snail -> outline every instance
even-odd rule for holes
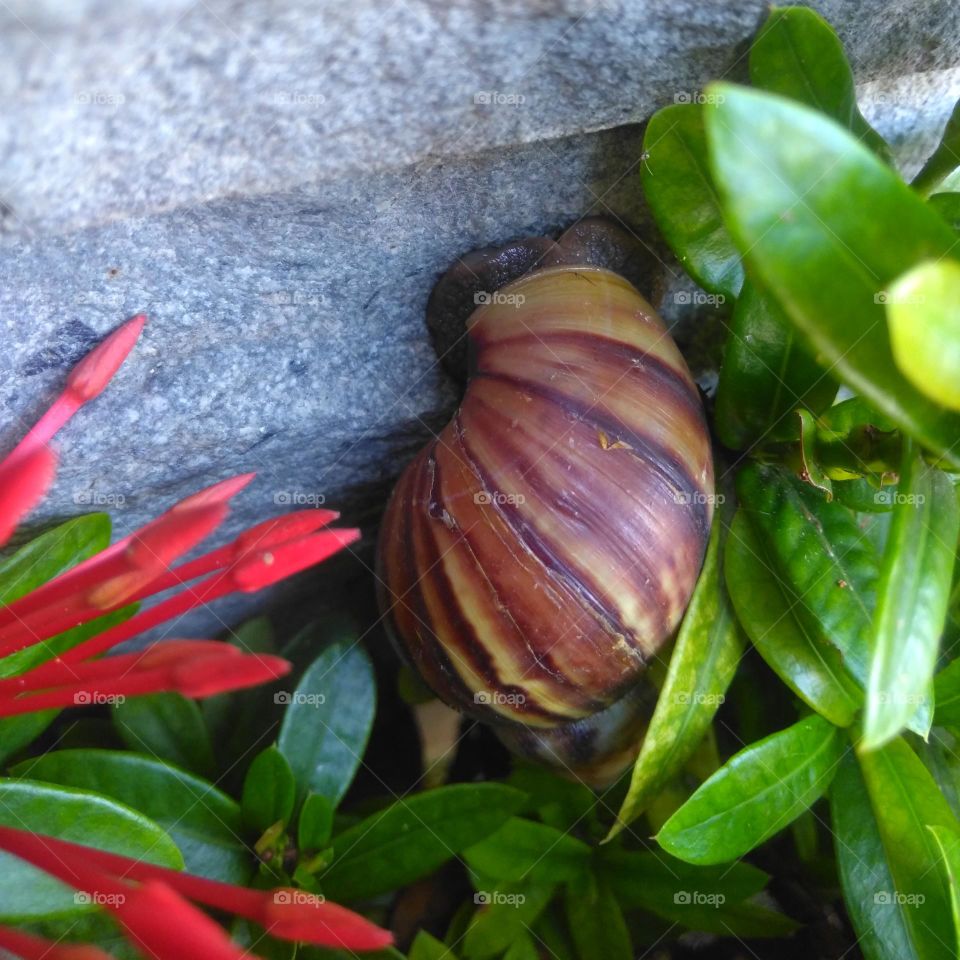
[[[471,359],[466,391],[452,419],[403,471],[385,510],[377,548],[379,605],[400,652],[442,701],[491,726],[513,752],[598,783],[612,780],[634,756],[657,693],[646,677],[649,663],[674,634],[690,598],[704,555],[712,518],[713,472],[710,441],[699,394],[679,350],[652,307],[610,262],[623,265],[623,243],[598,256],[613,229],[601,222],[582,226],[574,242],[532,241],[486,253],[440,280],[430,307],[451,299],[450,288],[489,285],[466,321]],[[444,326],[434,317],[434,334]]]

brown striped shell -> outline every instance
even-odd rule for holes
[[[404,471],[387,507],[378,549],[381,606],[392,631],[409,660],[441,699],[487,722],[547,728],[579,721],[607,708],[634,686],[649,660],[675,631],[690,598],[706,547],[712,513],[713,474],[709,438],[698,393],[678,349],[651,307],[626,280],[608,270],[567,266],[530,273],[503,288],[469,317],[473,369],[461,406],[451,421]]]

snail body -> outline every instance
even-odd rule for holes
[[[690,598],[703,557],[711,523],[713,478],[710,444],[699,396],[680,352],[651,307],[623,277],[592,266],[558,266],[522,275],[490,297],[467,320],[472,359],[469,381],[460,408],[435,440],[424,448],[402,474],[385,512],[378,548],[380,603],[391,631],[407,659],[443,701],[495,727],[513,750],[538,759],[581,767],[621,752],[643,732],[636,719],[649,709],[649,698],[638,693],[647,664],[674,632]],[[591,724],[594,717],[612,717],[624,736],[601,735]]]

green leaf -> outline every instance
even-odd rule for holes
[[[521,930],[518,935],[514,940],[507,951],[503,956],[503,960],[541,960],[541,955],[539,947],[539,941],[535,942],[532,936],[525,930]]]
[[[676,857],[697,864],[716,864],[742,856],[785,827],[825,792],[842,752],[842,740],[838,729],[814,714],[740,751],[703,784],[667,822],[656,837],[662,847]]]
[[[856,516],[841,505],[826,501],[821,492],[797,480],[782,468],[754,465],[741,469],[736,482],[742,510],[754,533],[764,546],[763,559],[782,589],[793,612],[814,641],[824,639],[839,649],[845,666],[862,685],[866,684],[869,662],[867,643],[872,621],[879,562],[874,547],[858,525]],[[734,605],[743,604],[742,591],[731,585]]]
[[[688,929],[740,937],[782,937],[796,929],[797,924],[788,917],[752,903],[744,902],[764,888],[769,877],[762,871],[743,862],[720,866],[696,867],[671,857],[650,852],[636,853],[603,848],[598,868],[625,910],[642,909]]]
[[[695,280],[710,293],[733,299],[738,296],[744,279],[740,255],[726,229],[708,165],[702,106],[695,104],[681,104],[661,109],[650,118],[644,137],[644,159],[641,165],[641,179],[646,197],[657,224],[674,253]]]
[[[641,814],[663,786],[677,775],[698,746],[720,705],[741,657],[744,645],[719,575],[719,545],[723,523],[716,519],[703,567],[672,652],[667,675],[633,770],[629,788],[617,818],[608,835],[609,840]]]
[[[356,640],[345,639],[329,646],[308,668],[294,692],[286,695],[288,702],[278,740],[278,748],[290,763],[301,797],[309,791],[327,796],[335,806],[346,792],[361,761],[374,718],[376,693],[372,667],[366,653]]]
[[[946,179],[948,175],[960,166],[960,101],[955,106],[947,123],[938,146],[912,181],[913,188],[924,196],[929,194]]]
[[[71,519],[37,536],[10,555],[0,559],[0,604],[6,605],[23,596],[67,570],[105,549],[110,544],[111,524],[108,514],[96,513]]]
[[[9,604],[103,550],[109,545],[111,529],[110,517],[105,514],[97,513],[74,518],[40,535],[0,562],[0,604]],[[23,649],[0,659],[0,678],[20,674],[126,619],[135,611],[136,605],[132,605],[122,610],[109,614],[50,638],[42,639]],[[56,716],[56,712],[49,712],[50,719]]]
[[[777,556],[761,531],[755,530],[751,520],[752,514],[741,508],[735,516],[726,545],[725,569],[727,586],[738,617],[750,639],[765,661],[792,690],[819,714],[840,727],[851,724],[862,702],[862,694],[844,666],[839,650],[826,640],[811,618],[803,615],[797,604],[795,589],[777,570]]]
[[[566,899],[566,912],[569,926],[579,960],[595,960],[598,956],[608,960],[631,960],[633,953],[630,935],[619,904],[605,881],[591,877],[592,882],[585,885],[568,885]]]
[[[935,723],[960,727],[960,659],[955,659],[937,674],[934,681],[935,695]]]
[[[458,960],[452,949],[432,936],[424,930],[420,930],[414,940],[409,953],[409,960]]]
[[[0,824],[53,837],[181,870],[184,861],[172,840],[153,822],[134,810],[93,793],[23,780],[0,780]],[[83,899],[77,900],[72,889],[15,857],[0,853],[0,921],[5,923],[63,916],[92,909]]]
[[[898,494],[883,558],[872,644],[872,655],[863,733],[863,749],[873,749],[892,739],[923,706],[928,730],[931,710],[929,700],[940,636],[946,619],[960,519],[960,511],[953,485],[943,472],[927,465],[908,443],[905,449]]]
[[[940,849],[949,890],[956,941],[957,955],[960,955],[960,836],[955,830],[943,827],[928,826],[927,828],[935,838]]]
[[[854,756],[848,753],[840,763],[830,790],[831,814],[838,869],[846,906],[864,956],[870,960],[919,960],[926,955],[914,948],[905,920],[905,913],[916,908],[896,896],[896,885],[890,870],[883,842],[863,779]]]
[[[930,730],[929,735],[926,741],[918,739],[910,744],[929,771],[955,816],[960,817],[960,748],[960,741],[955,731],[946,727],[934,725]]]
[[[474,896],[474,901],[480,908],[474,915],[462,941],[462,952],[466,960],[488,960],[504,953],[516,939],[534,924],[553,896],[556,882],[542,882],[508,884],[494,891],[478,891]]]
[[[197,703],[177,693],[157,693],[125,700],[113,707],[113,723],[118,734],[131,750],[171,762],[201,775],[211,775],[214,765],[211,741]]]
[[[956,241],[953,232],[894,172],[841,127],[814,111],[772,95],[723,84],[708,88],[717,105],[706,110],[705,117],[712,167],[729,227],[760,278],[811,343],[820,362],[835,376],[952,465],[960,468],[960,415],[942,410],[908,382],[896,367],[884,329],[883,293],[897,276],[924,260],[947,257]]]
[[[301,852],[313,853],[321,850],[328,845],[332,831],[334,808],[329,798],[316,794],[309,794],[305,800],[298,819],[298,846]]]
[[[245,884],[253,873],[253,863],[241,837],[239,808],[236,802],[208,782],[159,761],[126,752],[94,749],[77,749],[56,751],[21,763],[11,770],[12,775],[91,791],[124,804],[144,814],[165,830],[181,851],[187,868],[192,873],[229,883]]]
[[[241,805],[243,822],[257,837],[279,821],[285,825],[290,822],[296,801],[296,784],[293,773],[286,759],[275,746],[271,746],[257,755],[248,769],[243,786]]]
[[[886,162],[891,160],[889,146],[864,118],[857,107],[854,77],[840,40],[828,22],[812,9],[796,6],[774,7],[752,43],[749,59],[751,85],[755,87],[790,98],[817,109],[838,121]]]
[[[350,901],[370,897],[399,888],[429,873],[446,861],[499,828],[524,802],[524,794],[496,783],[447,785],[402,799],[334,837],[335,860],[320,879],[325,891],[337,900]]]
[[[589,865],[590,847],[569,833],[541,823],[514,817],[488,836],[465,851],[464,858],[472,870],[482,878],[499,883],[520,882],[536,879],[558,882],[570,880],[582,875]]]
[[[797,406],[805,406],[817,412],[829,406],[837,391],[836,383],[813,359],[793,324],[773,298],[748,279],[734,309],[719,378],[715,411],[715,426],[722,442],[733,449],[742,449],[764,440],[774,438],[791,426],[790,415]]]
[[[960,264],[953,261],[929,261],[920,264],[901,276],[891,287],[887,297],[886,306],[893,356],[900,370],[913,385],[930,399],[954,410],[960,409]]]
[[[876,892],[888,894],[886,906],[908,897],[902,917],[920,957],[953,957],[954,934],[950,917],[950,898],[947,886],[937,866],[940,856],[936,842],[925,826],[939,826],[957,829],[957,821],[927,769],[903,739],[897,739],[878,750],[860,754],[859,761],[894,885],[892,890]]]
[[[0,763],[6,763],[12,756],[32,742],[50,725],[59,713],[59,710],[46,710],[7,717],[0,719]]]
[[[956,232],[960,232],[960,193],[951,192],[933,194],[928,200],[928,205],[937,212],[946,223]]]

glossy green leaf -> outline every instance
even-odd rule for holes
[[[702,107],[697,104],[678,104],[658,111],[649,120],[644,138],[644,159],[641,165],[641,179],[646,197],[657,224],[671,248],[685,268],[704,289],[732,300],[738,296],[744,277],[740,256],[724,224],[719,202],[708,167]]]
[[[768,554],[768,544],[754,528],[746,511],[740,509],[734,519],[727,542],[725,570],[728,589],[738,617],[753,644],[767,663],[789,687],[813,709],[837,726],[849,726],[862,702],[862,693],[845,668],[840,653],[798,609],[790,584],[783,581],[776,571],[776,558]]]
[[[944,221],[951,226],[954,231],[960,233],[960,193],[951,192],[933,194],[928,200],[928,205],[939,214]]]
[[[757,938],[786,936],[798,926],[788,917],[753,903],[745,902],[763,889],[769,877],[763,871],[742,862],[717,866],[694,866],[660,853],[645,852],[637,853],[605,848],[601,853],[598,868],[625,910],[642,909],[689,929],[729,936]]]
[[[775,437],[787,427],[790,414],[799,405],[818,411],[829,405],[836,393],[836,383],[813,359],[794,325],[772,298],[749,279],[744,284],[733,313],[719,376],[715,410],[715,427],[722,442],[733,449],[742,449],[764,440]]]
[[[300,796],[313,792],[326,796],[336,805],[347,790],[362,759],[374,717],[376,693],[372,666],[362,646],[354,640],[344,639],[328,647],[310,666],[293,692],[281,695],[289,698],[278,740],[278,748],[288,761],[294,773]]]
[[[927,160],[912,182],[912,187],[922,195],[929,194],[960,166],[960,101],[955,106],[948,120],[940,141],[935,151]]]
[[[960,957],[960,836],[955,829],[941,827],[928,827],[938,844],[942,857],[942,861],[950,893],[951,907],[956,937],[955,947]]]
[[[920,960],[923,956],[913,945],[904,914],[915,907],[896,895],[896,885],[890,870],[880,831],[855,756],[849,754],[842,759],[830,789],[831,815],[838,869],[846,907],[864,955],[869,960]]]
[[[723,203],[725,219],[765,288],[769,289],[806,337],[829,371],[954,467],[960,468],[960,415],[941,409],[921,393],[898,371],[884,330],[883,295],[895,278],[920,262],[954,255],[955,234],[894,172],[840,126],[816,112],[779,97],[721,83],[707,89],[718,105],[706,108],[705,117],[713,173]]]
[[[59,713],[57,709],[17,715],[0,719],[0,763],[5,763],[23,748],[30,744],[49,726]]]
[[[462,941],[461,951],[466,960],[489,960],[504,953],[516,939],[534,924],[553,896],[556,882],[542,882],[505,884],[494,890],[480,890],[472,898],[479,908],[473,917]]]
[[[718,518],[715,523],[701,573],[672,652],[667,674],[632,773],[629,789],[607,839],[612,838],[643,812],[650,801],[667,782],[677,775],[698,746],[724,698],[743,651],[744,643],[720,578],[719,547],[722,525]]]
[[[863,117],[857,106],[854,77],[840,40],[830,24],[812,9],[798,6],[774,7],[752,43],[749,57],[750,79],[754,87],[787,97],[812,107],[840,122],[857,138],[888,163],[891,158],[888,145]]]
[[[110,541],[111,527],[110,518],[105,514],[97,513],[74,518],[37,536],[9,556],[0,560],[0,603],[7,604],[31,592],[38,587],[106,548]],[[136,610],[134,605],[123,610],[101,617],[51,638],[46,638],[0,660],[0,678],[21,673],[126,619]]]
[[[946,727],[933,725],[926,741],[917,738],[911,745],[934,779],[944,798],[956,817],[960,818],[960,740],[954,730]]]
[[[102,513],[95,513],[71,519],[37,536],[11,554],[0,559],[0,603],[7,604],[27,594],[72,567],[105,549],[110,543],[111,525],[109,515]]]
[[[257,837],[279,821],[285,825],[290,822],[296,800],[296,784],[293,773],[286,759],[274,745],[259,753],[249,767],[244,781],[241,803],[243,823]]]
[[[751,465],[738,473],[737,488],[742,510],[755,536],[764,546],[763,561],[783,591],[791,612],[809,636],[812,645],[826,640],[840,651],[845,667],[865,687],[869,665],[867,643],[872,621],[879,564],[876,551],[851,512],[837,503],[827,502],[821,492],[791,476],[788,471],[778,467]],[[799,692],[806,698],[821,688],[810,679]],[[742,589],[730,583],[735,607],[744,603]],[[845,713],[835,714],[839,699],[830,714],[841,718]],[[812,665],[814,657],[808,655],[804,662]],[[826,657],[825,665],[832,666],[832,658]],[[793,682],[799,687],[799,676],[795,674]],[[749,612],[743,622],[749,622]]]
[[[412,795],[369,817],[334,838],[335,860],[320,879],[325,892],[337,900],[348,901],[366,898],[397,889],[430,872],[452,857],[497,830],[523,804],[524,794],[497,783],[451,785]]]
[[[945,622],[950,592],[957,539],[960,532],[960,510],[952,483],[942,471],[927,465],[909,444],[905,452],[898,493],[882,563],[872,644],[872,655],[863,733],[863,748],[872,750],[893,738],[923,706],[929,730],[931,707],[928,696],[932,682],[941,632]]]
[[[878,750],[860,754],[860,765],[894,887],[874,894],[887,894],[878,905],[903,905],[902,917],[918,955],[922,957],[952,958],[954,937],[950,913],[950,898],[946,883],[938,867],[940,855],[935,839],[924,827],[929,826],[958,829],[957,821],[929,772],[903,739],[897,739]]]
[[[187,868],[192,873],[230,883],[247,883],[253,871],[253,862],[243,842],[240,826],[240,810],[236,802],[208,782],[162,762],[127,752],[93,749],[58,750],[18,764],[10,772],[15,776],[91,791],[129,806],[148,817],[165,830],[181,851]]]
[[[824,793],[829,784],[843,749],[840,731],[819,716],[813,715],[740,751],[698,789],[693,795],[666,823],[656,837],[662,847],[677,858],[698,864],[716,864],[742,856],[785,827]]]
[[[315,853],[328,845],[332,831],[334,812],[333,804],[328,798],[318,794],[309,794],[303,803],[297,823],[297,843],[301,852]]]
[[[113,720],[116,731],[131,750],[173,763],[202,775],[212,774],[214,764],[211,741],[197,703],[177,693],[159,693],[125,700],[113,707]]]
[[[51,836],[177,869],[183,868],[183,858],[171,839],[153,822],[134,810],[108,799],[89,792],[23,780],[0,780],[0,824]],[[83,897],[75,898],[75,891],[13,856],[0,853],[0,922],[54,917],[94,909]]]
[[[589,864],[591,848],[569,833],[541,823],[514,817],[485,839],[466,850],[464,857],[471,869],[481,877],[498,882],[518,882],[541,879],[557,882],[570,880],[582,874]]]
[[[889,290],[886,305],[893,356],[900,370],[914,386],[932,400],[954,410],[960,409],[960,264],[953,261],[928,261],[916,266],[898,279]]]
[[[592,883],[567,887],[566,908],[568,923],[579,960],[595,960],[598,956],[607,960],[632,960],[633,953],[630,935],[620,905],[605,881],[601,879],[595,879]]]

